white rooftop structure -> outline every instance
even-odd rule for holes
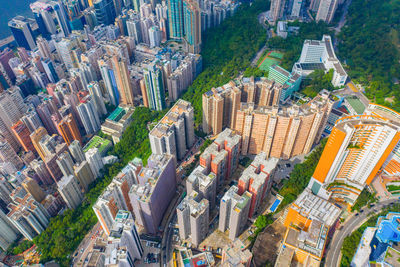
[[[318,196],[313,194],[309,188],[306,188],[300,195],[296,200],[292,206],[293,209],[297,210],[300,214],[313,220],[317,220],[321,222],[330,227],[334,224],[340,214],[341,209],[333,204],[322,198]]]

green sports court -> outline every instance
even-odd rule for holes
[[[272,51],[268,52],[264,59],[261,62],[258,67],[261,70],[265,71],[269,70],[269,67],[273,65],[278,64],[279,65],[283,57],[283,53],[282,53],[275,51]]]

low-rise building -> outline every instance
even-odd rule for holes
[[[121,139],[122,135],[126,129],[130,124],[132,120],[132,115],[134,111],[134,109],[128,106],[119,106],[106,118],[105,122],[101,125],[101,131],[106,134],[111,136],[114,144],[118,143]]]

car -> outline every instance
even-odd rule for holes
[[[206,251],[206,246],[203,246],[203,247],[202,251]]]
[[[253,232],[250,230],[248,230],[248,233],[251,235],[253,235]]]
[[[364,211],[365,210],[360,210],[360,213],[363,213]]]
[[[83,247],[80,251],[80,253],[83,253],[84,249]]]
[[[355,216],[358,216],[359,214],[360,213],[356,213]]]
[[[375,206],[375,204],[371,204],[370,206],[371,208]]]

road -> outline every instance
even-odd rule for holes
[[[90,251],[90,248],[92,248],[96,239],[91,237],[96,234],[97,230],[98,231],[100,236],[103,232],[103,231],[99,222],[92,228],[92,229],[85,237],[82,241],[73,255],[74,255],[73,265],[76,266],[83,266],[83,264]]]
[[[338,33],[340,32],[342,27],[345,25],[346,21],[346,16],[348,12],[348,9],[352,1],[353,0],[347,0],[345,4],[344,9],[342,13],[342,15],[339,22],[338,21],[338,25],[335,28],[336,33]]]
[[[370,215],[376,213],[374,210],[378,211],[388,204],[392,204],[398,201],[397,199],[390,199],[392,200],[387,200],[377,203],[374,207],[370,208],[363,208],[364,211],[357,216],[353,216],[343,225],[341,230],[337,229],[327,251],[326,263],[325,266],[330,267],[335,267],[339,266],[341,255],[341,248],[343,244],[345,237],[349,236],[352,232],[356,230],[361,224],[365,222]]]
[[[185,189],[185,183],[183,178],[180,183],[177,187],[178,189],[177,194],[172,202],[174,202],[173,207],[167,215],[168,216],[165,224],[162,239],[161,266],[171,266],[170,263],[172,256],[173,249],[172,242],[172,237],[173,233],[172,228],[174,227],[169,227],[171,222],[175,223],[177,219],[176,214],[176,206],[180,203],[183,192],[185,192],[184,187]],[[198,153],[200,148],[204,141],[204,139],[200,138],[195,142],[195,144],[186,154],[183,161],[177,168],[177,173],[180,173],[184,171],[183,169],[186,165],[191,163],[194,159],[196,153]],[[183,187],[178,186],[183,184]],[[163,260],[165,256],[166,260]]]

